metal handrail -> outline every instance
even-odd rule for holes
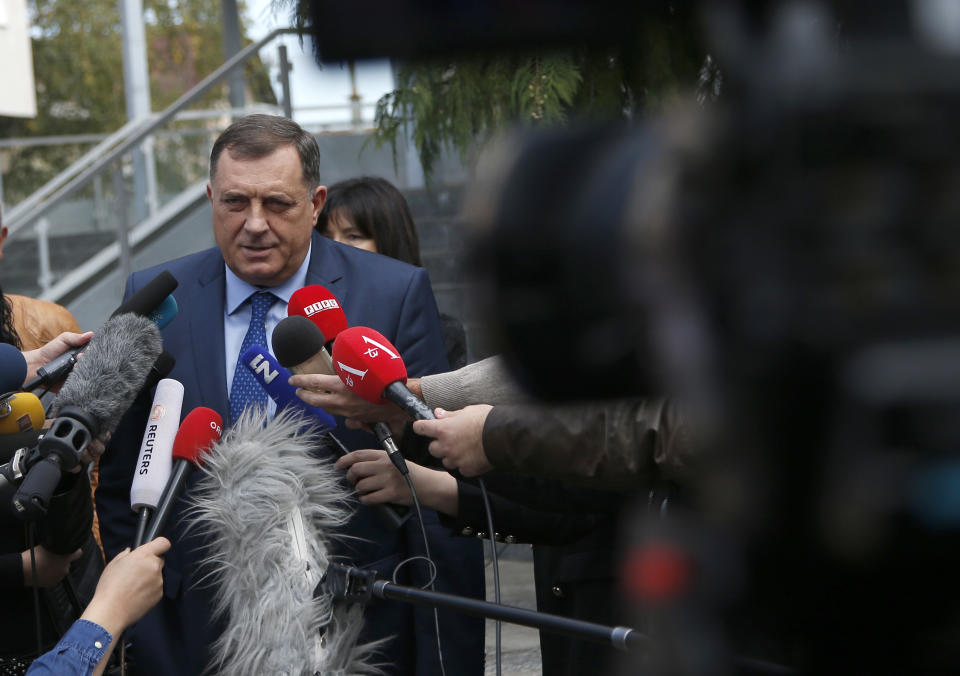
[[[39,217],[27,217],[35,208],[58,189],[64,185],[84,167],[106,152],[133,129],[143,123],[143,119],[136,119],[127,122],[119,129],[101,140],[92,148],[61,172],[25,199],[10,209],[6,216],[6,223],[9,233],[13,234],[20,228]]]
[[[138,144],[158,128],[168,122],[183,108],[197,100],[226,77],[229,72],[247,60],[264,46],[280,35],[299,32],[292,28],[279,28],[239,51],[218,68],[160,113],[147,119],[128,123],[136,129],[126,139],[95,161],[33,209],[16,209],[6,224],[11,234],[44,216],[62,200],[70,196],[84,186],[112,162]],[[69,167],[65,172],[75,173],[75,169]]]

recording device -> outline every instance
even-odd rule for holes
[[[163,271],[116,309],[110,318],[128,313],[150,317],[159,328],[166,326],[173,318],[177,311],[176,301],[170,295],[179,283],[170,272]],[[50,387],[65,378],[77,362],[77,355],[87,348],[83,347],[71,349],[37,370],[37,376],[28,383],[23,385],[23,390],[31,390],[41,387]]]
[[[604,47],[636,39],[647,3],[627,4],[605,0],[590,2],[582,0],[531,0],[520,5],[496,3],[427,2],[423,0],[400,0],[361,6],[329,0],[306,0],[300,11],[309,33],[314,36],[317,62],[385,57],[422,58],[446,57],[450,55],[508,49],[554,48],[573,44]],[[356,30],[359,25],[365,26],[363,31]]]
[[[335,375],[331,357],[325,346],[326,340],[321,330],[310,320],[303,316],[291,315],[280,321],[274,329],[271,340],[272,347],[279,363],[295,374],[320,374]]]
[[[33,393],[19,392],[7,396],[0,399],[0,461],[4,461],[10,458],[15,450],[26,447],[32,447],[36,442],[45,420],[44,408],[42,402]]]
[[[0,399],[0,436],[7,436],[14,435],[32,430],[36,431],[41,429],[45,418],[43,406],[38,397],[32,393],[22,392],[16,392]]]
[[[16,515],[31,522],[43,516],[63,470],[76,469],[81,463],[82,455],[91,441],[112,432],[144,383],[161,350],[161,341],[158,327],[147,318],[127,313],[110,318],[88,344],[84,356],[64,383],[56,401],[56,418],[27,459],[25,476],[12,502]]]
[[[188,527],[202,535],[207,545],[197,571],[213,586],[215,618],[222,619],[224,633],[212,647],[212,659],[220,673],[366,673],[369,654],[356,640],[364,621],[361,607],[334,602],[331,594],[312,594],[331,558],[331,541],[349,519],[348,490],[331,464],[319,462],[312,456],[319,440],[317,430],[303,425],[302,416],[290,408],[269,419],[263,409],[251,408],[232,426],[204,460],[201,475],[191,487]]]
[[[278,361],[295,373],[316,373],[336,375],[330,355],[324,346],[325,341],[322,333],[313,322],[302,316],[292,315],[279,322],[273,333],[272,344]],[[392,437],[389,427],[383,423],[377,423],[373,425],[375,435],[393,462],[404,475],[408,473],[405,461]],[[377,505],[373,508],[379,512],[387,512],[383,516],[392,526],[397,527],[409,516],[409,510],[401,506],[393,505]],[[344,455],[349,452],[332,433],[327,435],[334,443],[338,451]]]
[[[180,420],[184,389],[180,382],[172,379],[163,379],[157,385],[147,422],[131,486],[131,507],[138,515],[138,525],[133,549],[144,543],[143,538],[152,515],[157,507],[172,470],[173,457],[172,452]]]
[[[327,343],[336,339],[340,332],[347,328],[348,324],[343,310],[338,300],[331,292],[321,285],[310,285],[300,288],[292,294],[288,304],[288,316],[303,316],[313,322],[321,332]]]
[[[173,505],[182,492],[190,473],[202,465],[204,457],[221,437],[222,431],[222,418],[217,412],[205,407],[196,407],[185,417],[177,432],[172,445],[172,456],[175,460],[172,471],[161,495],[155,512],[143,537],[143,542],[149,542],[160,535],[172,511]]]
[[[45,419],[44,408],[39,399],[33,393],[16,393],[5,398],[0,405],[0,453],[0,459],[4,464],[0,465],[0,509],[5,510],[10,505],[14,493],[27,470],[26,461],[30,451],[36,444]]]
[[[407,372],[403,361],[396,348],[381,333],[366,327],[352,327],[342,331],[334,347],[332,356],[337,373],[346,386],[366,401],[376,404],[383,404],[385,399],[391,401],[415,419],[431,419],[435,417],[429,407],[406,387]]]
[[[296,395],[296,388],[290,385],[288,381],[291,375],[270,353],[267,349],[259,345],[253,345],[242,354],[240,360],[251,373],[272,400],[276,403],[278,411],[291,407],[302,411],[323,429],[331,429],[337,425],[334,418],[325,411],[307,404]]]

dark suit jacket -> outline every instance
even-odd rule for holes
[[[494,528],[499,540],[533,544],[535,589],[538,611],[611,626],[627,624],[617,599],[617,531],[621,512],[633,494],[589,489],[551,480],[494,471],[483,476],[487,488]],[[546,676],[612,673],[617,661],[616,649],[563,635],[540,631],[542,673]],[[458,512],[456,517],[443,517],[442,521],[458,535],[488,537],[487,515],[479,488],[469,479],[458,482]]]
[[[383,333],[399,350],[412,377],[447,370],[435,300],[425,271],[395,260],[336,243],[315,233],[306,284],[322,284],[340,300],[350,326],[369,326]],[[164,348],[177,359],[170,376],[184,384],[183,415],[200,405],[215,409],[230,424],[226,389],[223,332],[225,265],[216,247],[136,273],[127,281],[126,298],[164,270],[169,270],[180,283],[175,292],[180,314],[163,330]],[[175,512],[164,533],[175,543],[165,560],[163,600],[128,633],[135,644],[134,656],[142,674],[199,674],[207,664],[209,647],[222,630],[210,620],[212,590],[198,581],[197,568],[204,542],[196,533],[185,533],[180,512]],[[121,423],[101,463],[100,483],[96,497],[104,546],[109,559],[131,543],[136,526],[128,495],[151,397],[145,392],[138,398]],[[395,602],[374,601],[367,609],[361,641],[394,635],[381,653],[389,674],[438,674],[432,611]],[[421,552],[419,528],[411,518],[400,530],[389,529],[368,508],[360,506],[347,528],[348,542],[339,543],[337,553],[355,564],[375,568],[381,576],[389,576],[402,559]],[[432,511],[424,511],[440,590],[482,598],[484,586],[482,549],[451,539]],[[483,660],[483,625],[480,619],[441,614],[441,638],[448,673],[481,673]],[[341,422],[336,435],[351,448],[376,448],[376,439],[364,433],[344,429]],[[454,655],[466,672],[449,664]]]

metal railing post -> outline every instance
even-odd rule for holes
[[[279,77],[282,90],[284,116],[288,119],[292,119],[293,115],[289,76],[292,66],[287,57],[287,46],[281,43],[278,47],[280,72]]]
[[[47,218],[43,217],[37,221],[35,230],[37,237],[39,270],[38,283],[42,293],[47,292],[53,283],[51,268],[49,245],[49,222]]]
[[[128,210],[126,189],[123,177],[122,159],[114,173],[114,186],[117,203],[116,207],[117,215],[117,239],[119,246],[119,263],[121,275],[121,279],[126,280],[132,272],[131,252],[129,238],[129,230],[127,226],[127,217]]]

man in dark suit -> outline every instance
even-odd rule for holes
[[[290,294],[304,285],[321,284],[336,294],[350,324],[372,327],[387,336],[401,352],[412,376],[446,370],[438,313],[426,273],[420,268],[333,242],[312,230],[327,193],[319,178],[319,153],[314,138],[287,119],[254,114],[233,124],[219,137],[212,150],[208,196],[212,205],[216,248],[181,258],[132,275],[126,287],[127,298],[163,270],[169,270],[180,283],[176,291],[180,312],[163,332],[164,346],[177,360],[170,376],[184,384],[183,414],[202,404],[219,411],[228,426],[244,404],[238,394],[253,392],[236,360],[256,328],[262,341],[285,314]],[[200,578],[197,563],[203,556],[203,537],[185,530],[181,504],[164,533],[174,542],[164,570],[164,599],[129,632],[140,674],[198,674],[207,666],[210,646],[222,630],[209,619],[213,592]],[[145,391],[126,415],[102,460],[100,485],[96,499],[106,553],[110,558],[132,542],[135,526],[129,503],[130,484],[151,398]],[[380,602],[368,607],[361,641],[392,636],[378,656],[390,674],[440,674],[432,612],[395,602]],[[418,527],[409,521],[398,530],[387,527],[362,506],[351,520],[338,553],[355,564],[374,568],[382,576],[389,576],[402,559],[422,553]],[[441,591],[483,595],[482,553],[480,549],[452,545],[439,526],[434,512],[425,513]],[[483,624],[474,618],[442,616],[441,637],[447,673],[481,673],[483,657]],[[353,448],[371,447],[371,435],[338,428],[337,435]]]

